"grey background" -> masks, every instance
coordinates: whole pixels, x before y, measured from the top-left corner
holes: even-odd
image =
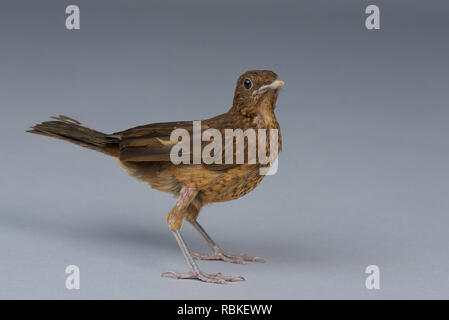
[[[0,298],[123,298],[198,299],[235,298],[239,299],[356,298],[366,299],[399,298],[449,298],[449,208],[448,185],[449,141],[448,137],[449,7],[448,1],[220,1],[16,1],[0,2]],[[203,271],[245,275],[247,281],[221,286],[159,277],[163,270],[187,271],[187,267],[164,221],[175,200],[128,177],[115,161],[101,154],[60,141],[24,133],[28,126],[57,114],[66,114],[96,129],[111,132],[150,122],[207,118],[226,111],[230,107],[237,75],[254,68],[273,69],[286,83],[278,101],[277,115],[282,129],[284,144],[277,175],[267,177],[255,191],[236,201],[211,205],[202,211],[200,221],[223,248],[231,252],[264,256],[268,263],[240,265],[200,261]],[[364,28],[364,8],[373,2],[381,8],[381,31],[369,31]],[[81,31],[65,30],[65,6],[74,3],[81,8]],[[372,291],[365,289],[365,266],[377,264],[381,271],[381,290]],[[81,269],[81,290],[65,289],[65,266],[76,263]],[[187,224],[182,232],[193,251],[207,252],[207,246]]]

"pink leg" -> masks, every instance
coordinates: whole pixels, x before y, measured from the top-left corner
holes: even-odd
[[[225,277],[219,272],[212,274],[207,274],[201,271],[189,251],[178,230],[174,230],[173,233],[189,266],[191,271],[187,273],[177,273],[173,271],[166,271],[162,273],[162,276],[169,275],[176,279],[196,279],[204,282],[218,284],[224,284],[227,282],[233,282],[239,280],[246,280],[241,276],[233,276]]]
[[[224,252],[211,238],[197,221],[189,221],[197,231],[201,234],[213,251],[213,255],[202,255],[195,253],[191,255],[200,260],[221,260],[225,262],[235,263],[240,264],[244,264],[249,261],[252,262],[266,262],[262,258],[258,257],[254,257],[246,256],[246,254],[234,255],[229,254]]]
[[[197,192],[196,189],[184,187],[181,191],[179,198],[175,206],[167,217],[167,221],[175,238],[177,241],[180,248],[191,271],[187,273],[177,273],[173,271],[166,271],[162,273],[162,276],[169,275],[176,279],[197,279],[205,282],[218,284],[222,284],[239,280],[244,280],[243,276],[236,276],[224,277],[221,273],[207,274],[202,272],[194,260],[186,244],[182,238],[179,229],[182,224],[183,217],[182,212],[196,196]]]

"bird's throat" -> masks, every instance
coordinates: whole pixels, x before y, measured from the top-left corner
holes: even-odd
[[[260,128],[265,128],[269,129],[278,127],[278,125],[274,112],[276,100],[271,96],[267,95],[267,96],[261,98],[261,99],[256,106],[255,111],[253,117],[255,124]]]

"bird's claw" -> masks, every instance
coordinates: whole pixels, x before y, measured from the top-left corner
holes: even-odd
[[[260,262],[264,263],[266,261],[259,257],[254,257],[248,256],[244,253],[243,253],[239,255],[234,255],[228,254],[224,252],[221,250],[217,250],[211,255],[203,255],[195,253],[192,253],[192,256],[200,260],[220,260],[226,262],[240,264],[244,264],[247,262]]]
[[[161,276],[169,275],[173,277],[171,278],[178,279],[196,279],[204,282],[211,283],[220,284],[224,284],[227,282],[234,282],[240,280],[244,281],[245,279],[244,277],[239,275],[237,276],[233,276],[225,277],[219,272],[211,274],[207,274],[200,271],[191,271],[187,273],[177,273],[173,271],[166,271],[161,274]]]

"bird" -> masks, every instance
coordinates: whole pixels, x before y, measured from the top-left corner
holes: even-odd
[[[172,134],[175,130],[183,130],[191,134],[194,130],[193,121],[179,121],[147,124],[122,131],[107,134],[94,130],[67,116],[52,116],[50,120],[34,125],[26,132],[57,138],[113,157],[126,170],[129,175],[141,181],[148,183],[151,188],[170,193],[177,199],[173,208],[167,213],[166,220],[170,231],[176,240],[190,269],[186,274],[167,270],[161,275],[179,279],[194,279],[209,283],[222,284],[246,279],[241,276],[225,276],[220,272],[209,274],[202,271],[196,260],[218,260],[231,263],[264,262],[262,258],[249,256],[245,254],[233,255],[226,252],[213,240],[198,221],[199,212],[205,205],[238,199],[254,189],[265,178],[260,169],[267,166],[259,161],[250,162],[248,155],[245,163],[195,163],[187,162],[175,164],[172,160],[171,149],[180,141],[173,141]],[[282,147],[282,138],[279,124],[274,113],[279,92],[284,83],[275,72],[267,70],[249,70],[238,77],[231,108],[225,113],[201,121],[201,131],[212,128],[225,135],[226,129],[257,130],[276,130],[278,134],[276,142],[277,148],[276,152],[280,152]],[[184,221],[190,223],[205,240],[212,251],[209,255],[192,253],[180,233]],[[249,151],[248,139],[244,139],[244,151]],[[233,158],[238,156],[237,148],[232,153]],[[264,146],[268,150],[271,140]],[[206,144],[202,141],[201,148]],[[188,155],[190,160],[194,155]]]

